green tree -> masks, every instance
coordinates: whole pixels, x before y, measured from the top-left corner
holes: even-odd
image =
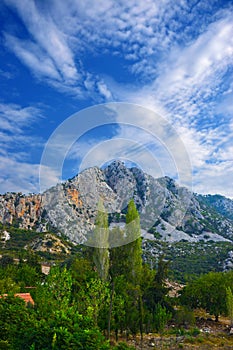
[[[1,259],[0,260],[0,267],[6,268],[8,266],[14,264],[14,261],[12,257],[8,255],[3,255]]]
[[[192,308],[202,308],[211,314],[215,315],[215,320],[218,321],[219,315],[226,313],[226,277],[224,273],[215,272],[211,272],[202,276],[196,280],[188,284],[182,291],[180,299],[182,304],[188,306]]]
[[[28,330],[34,325],[35,321],[34,315],[32,310],[27,308],[24,300],[15,297],[12,295],[7,297],[0,299],[0,339],[4,341],[7,345],[6,349],[16,350],[25,349],[29,349],[29,347],[32,343],[31,335],[26,337],[25,334],[28,334]]]
[[[54,313],[58,310],[62,310],[64,311],[68,309],[70,304],[72,295],[71,296],[72,288],[72,277],[70,272],[64,267],[63,269],[57,266],[51,268],[50,273],[45,279],[44,284],[38,285],[35,294],[35,300],[37,308],[41,315],[47,319]]]
[[[17,269],[15,278],[17,282],[21,284],[22,287],[27,286],[36,286],[41,279],[41,273],[38,273],[37,268],[29,265],[25,263],[23,263],[19,265]]]
[[[167,311],[165,312],[169,315],[172,310],[169,300],[167,296],[169,290],[166,286],[166,280],[168,276],[168,270],[169,262],[164,260],[163,256],[160,256],[158,261],[157,268],[156,272],[151,273],[150,284],[149,282],[144,290],[143,297],[144,302],[147,312],[147,326],[150,331],[155,327],[158,328],[157,324],[159,323],[158,318],[160,314],[162,315],[163,311],[160,310],[160,306]],[[158,313],[158,310],[162,312]]]
[[[227,287],[226,290],[226,299],[227,311],[229,318],[230,316],[231,327],[233,327],[233,295],[232,291],[230,287]]]
[[[2,279],[0,279],[0,295],[3,294],[12,293],[12,294],[21,292],[20,291],[20,286],[10,277],[5,277]]]
[[[179,327],[183,327],[187,328],[191,326],[194,326],[195,322],[195,317],[194,312],[185,306],[184,307],[180,307],[177,311],[176,309],[174,320],[175,320],[175,324]]]
[[[126,216],[126,227],[125,232],[118,228],[112,229],[110,239],[115,242],[118,240],[123,243],[125,235],[127,238],[128,244],[115,247],[110,250],[110,274],[112,286],[111,300],[113,313],[113,323],[117,339],[118,330],[123,328],[130,330],[135,335],[140,330],[142,335],[143,315],[142,292],[141,288],[142,268],[142,251],[140,233],[140,217],[133,200],[131,200],[128,205]]]
[[[97,278],[97,272],[94,270],[93,263],[89,260],[85,258],[76,256],[69,264],[69,269],[71,273],[72,277],[72,290],[73,296],[76,300],[79,291],[84,288],[85,289],[88,282],[92,280]]]
[[[130,269],[127,278],[131,282],[136,285],[140,283],[142,268],[142,253],[141,236],[140,221],[140,217],[134,202],[133,200],[130,200],[127,211],[126,216],[126,235],[128,240],[132,242],[127,245],[128,255],[128,261]]]
[[[95,224],[94,237],[97,247],[94,248],[93,257],[94,262],[95,264],[101,280],[105,281],[108,279],[109,265],[109,249],[108,251],[109,243],[109,236],[108,219],[108,215],[104,209],[104,205],[102,200],[100,200],[98,204],[98,210]]]
[[[161,304],[158,304],[156,305],[154,321],[156,331],[160,333],[162,333],[163,332],[166,325],[169,320],[171,319],[172,315],[172,314],[168,312],[166,308],[161,306]]]

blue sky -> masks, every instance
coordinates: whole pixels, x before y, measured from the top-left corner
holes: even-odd
[[[233,198],[233,10],[232,0],[213,1],[130,0],[126,1],[104,0],[69,0],[63,1],[3,0],[0,4],[1,49],[0,56],[0,193],[10,191],[37,192],[39,188],[39,173],[42,153],[50,137],[59,125],[73,114],[89,107],[108,102],[122,102],[140,105],[159,113],[175,130],[189,155],[193,177],[193,190],[200,193],[219,193]],[[74,144],[64,160],[62,179],[76,175],[83,157],[91,150],[96,151],[88,162],[87,166],[108,162],[118,146],[116,139],[135,140],[142,146],[148,144],[148,136],[130,127],[112,126],[97,128]],[[173,176],[172,172],[166,171],[164,153],[150,145],[150,152],[156,152],[159,174]],[[118,157],[136,163],[136,158],[129,157],[138,150],[135,145],[123,144],[135,149],[121,154],[118,147]],[[48,185],[55,183],[61,176],[47,166]],[[150,157],[144,156],[140,151],[137,158],[144,157],[143,166],[147,171],[146,162],[151,163]],[[151,125],[146,117],[143,122],[146,129]]]

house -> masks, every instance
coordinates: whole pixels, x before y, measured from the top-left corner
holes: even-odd
[[[41,266],[41,272],[46,275],[48,275],[50,271],[51,267],[51,264],[49,263],[42,263]]]
[[[35,303],[34,302],[34,301],[31,296],[30,293],[17,293],[13,296],[18,297],[19,297],[23,299],[26,303],[26,304],[30,304],[29,303],[33,305],[33,307]]]
[[[35,303],[34,302],[34,301],[31,296],[30,293],[17,293],[13,295],[16,297],[18,297],[23,299],[27,305],[31,304],[33,307]],[[9,296],[7,295],[9,294],[2,294],[4,295],[0,296],[0,298],[5,297]]]

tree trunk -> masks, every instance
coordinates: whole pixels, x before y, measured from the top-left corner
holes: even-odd
[[[118,329],[116,327],[115,332],[115,339],[117,343],[118,341]]]

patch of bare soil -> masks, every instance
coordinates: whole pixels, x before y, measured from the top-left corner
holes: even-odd
[[[220,318],[219,322],[215,322],[208,314],[208,318],[200,317],[197,320],[196,327],[201,332],[195,336],[187,334],[181,335],[168,335],[169,329],[163,336],[156,334],[148,334],[144,335],[142,343],[139,336],[135,338],[131,338],[127,341],[128,345],[132,346],[138,350],[167,349],[171,350],[182,349],[192,350],[190,349],[210,350],[214,349],[229,350],[233,350],[233,334],[230,336],[230,329],[229,320],[226,318]],[[125,339],[121,339],[121,341],[125,341]]]

